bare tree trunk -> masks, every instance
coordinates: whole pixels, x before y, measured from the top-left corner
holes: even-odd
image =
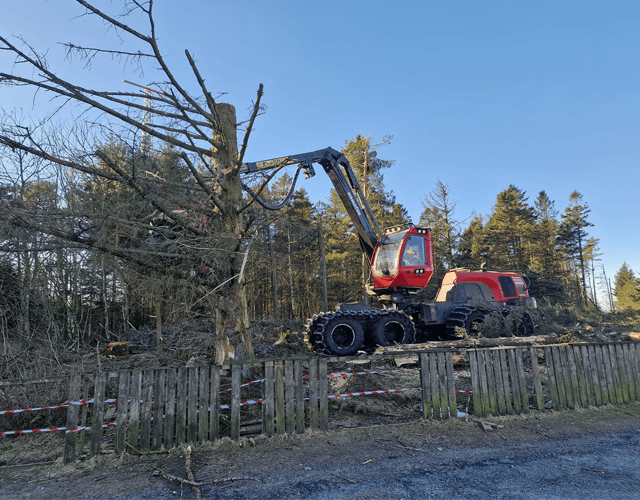
[[[215,104],[219,127],[215,132],[213,139],[220,145],[212,159],[221,189],[224,193],[221,205],[221,217],[225,240],[219,242],[221,247],[229,250],[229,264],[227,268],[230,280],[221,291],[219,310],[221,319],[221,329],[217,333],[217,341],[227,339],[235,331],[240,331],[246,355],[250,358],[254,357],[252,342],[249,332],[246,292],[239,275],[243,259],[242,246],[245,229],[240,209],[242,205],[242,187],[237,168],[238,157],[235,107],[226,103]]]

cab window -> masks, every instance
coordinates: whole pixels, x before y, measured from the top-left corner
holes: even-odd
[[[404,250],[401,263],[402,266],[422,266],[426,265],[425,241],[423,236],[415,235],[409,235]]]

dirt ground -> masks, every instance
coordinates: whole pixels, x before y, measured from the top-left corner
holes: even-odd
[[[195,481],[209,483],[210,493],[242,481],[262,481],[275,471],[308,466],[318,467],[331,464],[363,463],[402,456],[421,451],[442,451],[452,447],[475,448],[499,445],[517,446],[523,441],[558,440],[585,435],[640,429],[640,402],[631,404],[578,410],[534,412],[528,415],[488,418],[484,420],[498,425],[489,433],[471,418],[460,418],[443,421],[416,421],[402,424],[348,428],[324,432],[308,431],[301,435],[286,435],[270,438],[259,436],[250,437],[234,442],[226,438],[211,444],[195,445],[190,455],[190,467]],[[8,462],[16,453],[29,458],[33,465],[0,465],[0,499],[27,498],[153,498],[157,495],[173,495],[177,498],[197,498],[189,485],[171,477],[187,479],[185,446],[164,452],[145,456],[105,454],[65,466],[61,461],[62,441],[59,436],[20,436],[0,443],[0,461]]]

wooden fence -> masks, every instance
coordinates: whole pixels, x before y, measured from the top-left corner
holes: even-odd
[[[211,441],[226,436],[237,440],[242,434],[260,432],[268,436],[285,433],[303,433],[307,428],[329,430],[329,423],[341,419],[330,415],[329,399],[348,396],[331,394],[339,388],[333,381],[342,376],[345,366],[363,366],[350,363],[388,364],[395,358],[412,357],[419,365],[419,372],[413,371],[418,396],[409,401],[420,402],[423,419],[442,419],[456,417],[460,408],[479,416],[527,413],[531,407],[538,410],[595,406],[640,400],[640,341],[604,344],[576,344],[535,347],[507,347],[461,350],[445,350],[339,358],[313,357],[233,362],[222,366],[188,367],[72,376],[70,380],[65,439],[65,462],[73,461],[79,454],[99,454],[106,441],[112,442],[116,452],[169,448],[182,443]],[[454,356],[468,365],[468,370],[454,371]],[[388,387],[373,394],[405,390]],[[0,381],[1,387],[13,382]]]

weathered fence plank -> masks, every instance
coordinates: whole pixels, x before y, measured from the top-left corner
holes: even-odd
[[[92,386],[95,386],[95,380],[90,377],[84,377],[83,381],[82,398],[83,401],[88,401],[90,397],[90,390]],[[77,444],[76,450],[82,453],[85,447],[87,434],[86,430],[80,430],[76,438]],[[87,422],[89,410],[89,405],[86,404],[82,406],[80,421],[80,426],[83,428],[87,426]]]
[[[165,397],[165,409],[164,434],[163,443],[165,448],[168,449],[172,447],[176,441],[176,400],[177,378],[177,369],[167,369],[167,375]]]
[[[439,406],[441,410],[441,414],[443,419],[448,419],[450,416],[448,401],[447,390],[446,376],[445,361],[445,352],[437,352],[438,380],[438,388],[440,397],[439,400]]]
[[[474,412],[477,416],[486,416],[485,410],[483,406],[480,388],[480,380],[477,357],[476,351],[468,351],[470,366],[470,370],[472,389],[473,406]],[[423,382],[423,390],[425,386],[425,382]],[[426,360],[426,355],[422,355]]]
[[[614,364],[615,354],[613,351],[612,346],[608,345],[603,345],[602,348],[605,368],[607,373],[607,379],[610,399],[612,403],[623,403],[622,395],[619,390],[618,383],[618,374]]]
[[[536,400],[536,406],[539,411],[544,411],[544,395],[542,387],[541,377],[540,372],[540,366],[538,362],[538,349],[534,347],[529,348],[531,367],[532,367],[533,379],[534,392]]]
[[[429,355],[423,352],[420,356],[420,375],[422,390],[422,412],[424,420],[433,418],[433,405],[432,401],[430,377]]]
[[[230,435],[231,439],[239,439],[240,435],[241,420],[240,407],[241,375],[242,365],[238,363],[234,363],[232,366],[232,392],[231,413],[230,426],[231,424]]]
[[[529,394],[527,388],[526,382],[524,365],[523,358],[524,352],[522,348],[519,347],[514,350],[515,354],[516,362],[517,379],[519,387],[520,397],[522,409],[523,413],[530,413],[529,398]]]
[[[220,382],[220,366],[211,366],[209,375],[210,379],[210,387],[209,410],[210,414],[209,419],[209,439],[212,440],[219,438],[220,412],[219,404]]]
[[[296,359],[294,363],[295,399],[295,429],[298,434],[303,434],[305,431],[305,423],[304,418],[305,414],[304,409],[304,390],[303,367],[302,360]]]
[[[485,416],[490,414],[495,411],[495,406],[491,404],[491,399],[489,393],[489,388],[487,372],[488,372],[487,365],[485,361],[485,352],[480,350],[476,351],[480,384],[480,395]]]
[[[167,370],[165,369],[157,369],[154,374],[155,382],[153,390],[153,398],[151,411],[153,416],[153,423],[151,439],[151,450],[161,450],[162,444],[164,417],[164,407],[166,399],[165,390]]]
[[[509,367],[507,361],[506,351],[503,347],[495,351],[499,358],[502,371],[502,388],[504,395],[506,410],[505,410],[507,414],[513,414],[513,402],[512,397],[513,383],[510,383],[509,376]]]
[[[309,427],[312,429],[318,429],[319,423],[319,411],[318,406],[319,402],[318,397],[318,359],[315,357],[311,357],[309,361]]]
[[[590,376],[591,385],[593,392],[594,400],[594,404],[598,406],[602,405],[603,398],[600,383],[598,364],[598,358],[597,360],[595,349],[593,345],[588,345],[586,350],[588,354],[588,365],[587,365]]]
[[[209,419],[210,397],[210,386],[209,388],[210,379],[209,375],[211,371],[206,367],[201,367],[198,372],[199,376],[198,423],[197,442],[205,442],[209,440]]]
[[[151,439],[152,411],[151,413],[154,378],[154,370],[144,370],[143,375],[140,411],[140,450],[148,450],[151,446]]]
[[[126,436],[128,421],[128,406],[130,378],[130,372],[120,372],[119,382],[118,401],[116,427],[116,444],[115,442],[116,453],[123,453],[126,449]]]
[[[187,404],[188,384],[188,374],[189,368],[185,367],[180,367],[177,372],[176,389],[176,404],[175,423],[176,427],[174,444],[178,445],[186,442],[187,416]]]
[[[276,434],[282,434],[286,432],[285,427],[285,400],[284,373],[284,368],[282,360],[274,363],[275,377],[275,408],[276,412],[275,416],[276,424]]]
[[[193,443],[197,441],[198,419],[198,391],[199,385],[198,381],[199,369],[198,367],[188,367],[188,381],[187,404],[187,431],[186,442]]]
[[[448,405],[450,409],[450,413],[452,417],[457,418],[458,413],[457,410],[457,405],[455,387],[455,377],[453,365],[453,353],[449,351],[450,352],[446,352],[445,365],[445,369],[446,371],[448,384],[447,385],[448,401]]]
[[[264,368],[263,398],[264,402],[262,409],[263,421],[263,433],[270,438],[274,433],[275,429],[274,425],[275,411],[274,388],[274,365],[273,361],[265,361]]]
[[[571,380],[571,372],[568,357],[568,346],[564,345],[558,347],[555,351],[558,355],[561,368],[560,373],[560,377],[562,381],[562,386],[565,394],[566,402],[565,407],[572,408],[576,407],[573,391],[573,386]]]
[[[638,399],[636,395],[635,380],[635,375],[633,372],[633,358],[631,349],[631,345],[628,343],[623,343],[621,346],[622,349],[624,362],[627,380],[627,384],[629,395],[629,401],[637,401]]]
[[[585,345],[574,346],[577,366],[578,364],[578,373],[579,381],[581,384],[582,389],[583,405],[586,407],[595,405],[595,400],[591,378],[591,373],[589,367],[589,360],[587,346]]]
[[[498,398],[496,374],[496,370],[493,353],[492,349],[487,349],[484,353],[487,377],[487,382],[490,410],[491,408],[491,414],[496,415],[500,415],[500,405]]]
[[[572,395],[575,407],[579,407],[583,406],[579,380],[578,375],[577,363],[576,363],[573,346],[566,346],[566,356],[569,369],[570,380],[570,384],[572,389]]]
[[[508,373],[511,379],[513,398],[513,413],[519,414],[523,412],[523,402],[521,394],[521,389],[522,385],[519,377],[518,368],[522,369],[522,367],[518,367],[516,361],[516,354],[521,357],[521,350],[508,349],[505,354],[508,359],[508,364],[509,368]],[[509,400],[508,394],[506,399]],[[528,404],[525,405],[528,409]]]
[[[319,362],[318,372],[319,376],[319,426],[320,430],[328,430],[328,382],[327,361],[323,357]]]
[[[140,404],[142,380],[142,375],[141,371],[134,371],[131,376],[130,385],[130,404],[129,423],[127,435],[127,443],[132,446],[138,448],[139,446],[138,442],[139,438],[140,420]]]
[[[555,407],[561,407],[558,386],[555,376],[554,361],[552,351],[550,347],[543,348],[545,365],[546,365],[552,402]]]
[[[76,455],[76,439],[77,433],[72,431],[78,427],[79,406],[76,404],[70,404],[67,411],[67,425],[66,423],[67,432],[65,438],[64,461],[66,463],[74,462]],[[82,390],[82,374],[76,374],[71,377],[69,388],[69,401],[73,402],[77,401],[81,398]]]
[[[627,376],[626,371],[626,364],[622,347],[622,344],[616,344],[615,347],[618,376],[620,381],[620,387],[624,403],[630,402],[630,396]]]
[[[437,353],[429,353],[430,361],[429,365],[430,373],[431,392],[433,409],[434,418],[439,419],[443,419],[442,408],[440,400],[440,390],[437,359]]]
[[[602,349],[602,345],[594,345],[593,348],[595,353],[596,359],[596,365],[598,377],[600,392],[602,399],[602,404],[605,405],[611,401],[609,393],[609,386],[605,364],[603,351]]]
[[[293,361],[287,360],[285,363],[285,431],[290,434],[294,432],[295,428],[295,407],[294,394],[295,392],[293,372]]]
[[[97,374],[95,378],[94,399],[91,436],[90,456],[101,454],[102,437],[103,431],[102,427],[104,420],[104,408],[107,374],[103,372]]]

